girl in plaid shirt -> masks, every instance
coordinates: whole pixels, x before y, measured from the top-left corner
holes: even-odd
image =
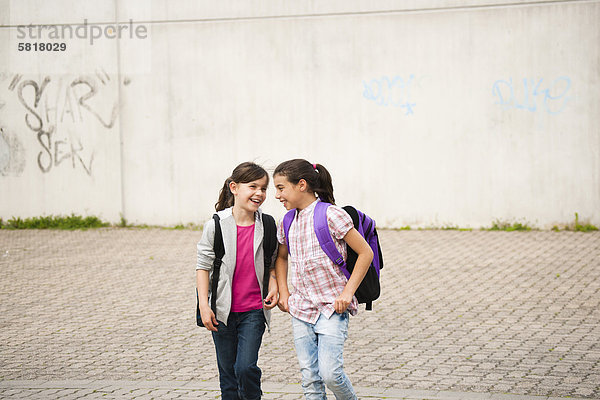
[[[372,249],[354,227],[350,216],[342,209],[334,205],[333,187],[330,173],[321,164],[312,164],[300,158],[281,163],[274,171],[274,181],[276,189],[276,198],[281,201],[287,210],[296,209],[296,213],[288,233],[288,250],[282,221],[278,227],[278,240],[280,244],[276,264],[276,272],[279,291],[279,309],[291,313],[295,345],[302,375],[302,386],[307,400],[319,400],[326,399],[325,385],[333,392],[337,400],[348,400],[357,399],[355,392],[343,368],[343,348],[348,332],[349,315],[357,314],[357,301],[354,294],[367,271],[373,257]],[[328,227],[338,251],[346,258],[346,244],[359,255],[349,280],[345,277],[339,268],[322,250],[314,231],[314,209],[318,200],[333,204],[327,210]],[[287,288],[288,264],[290,263],[292,292]]]

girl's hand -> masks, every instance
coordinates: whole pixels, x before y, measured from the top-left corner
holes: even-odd
[[[207,306],[205,308],[201,305],[199,308],[200,310],[202,321],[204,325],[207,330],[217,332],[217,330],[216,326],[218,326],[219,325],[216,319],[216,317],[214,313],[211,308]]]
[[[341,314],[345,312],[352,301],[353,296],[352,294],[348,295],[345,291],[335,300],[334,306],[335,310],[338,314]]]
[[[264,300],[264,308],[269,310],[273,308],[278,305],[278,294],[276,288],[274,290],[270,290],[267,296]]]
[[[268,287],[268,292],[267,296],[264,300],[264,305],[265,309],[269,309],[269,310],[273,308],[277,305],[278,301],[278,286],[276,276],[274,272],[270,272],[270,277]]]
[[[279,300],[277,304],[280,310],[284,312],[289,312],[289,307],[288,305],[289,293],[287,292],[283,293],[279,293]]]

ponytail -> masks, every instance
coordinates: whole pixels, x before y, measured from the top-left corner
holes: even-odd
[[[275,170],[273,175],[283,175],[295,186],[302,178],[307,182],[309,189],[316,193],[320,200],[328,203],[335,204],[332,180],[331,176],[327,169],[321,164],[312,164],[303,159],[292,159],[279,164]]]
[[[230,190],[229,186],[232,181],[231,177],[226,179],[224,184],[219,193],[218,201],[215,205],[216,211],[220,211],[233,206],[234,201],[234,197]]]
[[[214,205],[217,212],[233,206],[234,204],[234,196],[229,187],[231,182],[240,183],[247,183],[259,180],[265,177],[267,178],[267,185],[269,181],[269,176],[266,170],[262,167],[252,162],[245,162],[238,165],[233,171],[231,176],[225,180],[224,184],[219,193],[218,202]]]
[[[314,167],[315,172],[317,172],[318,180],[318,187],[314,189],[318,196],[321,200],[328,203],[335,204],[335,201],[333,193],[333,187],[331,175],[328,171],[323,165],[319,164],[315,164]]]

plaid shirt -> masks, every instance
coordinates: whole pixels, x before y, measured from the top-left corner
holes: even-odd
[[[347,282],[346,278],[338,266],[334,264],[321,248],[314,230],[314,210],[318,200],[296,214],[289,231],[289,238],[288,261],[291,267],[291,295],[288,302],[290,315],[298,319],[314,325],[321,312],[328,318],[335,312],[334,305],[335,300],[342,292]],[[350,216],[341,208],[337,206],[330,206],[327,210],[328,225],[336,246],[341,255],[346,259],[346,243],[342,240],[353,226]],[[277,237],[280,243],[285,244],[285,236],[282,219],[279,224]],[[356,315],[358,307],[356,296],[352,301],[348,308],[351,315]]]

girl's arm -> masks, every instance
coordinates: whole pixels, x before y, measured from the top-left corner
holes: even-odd
[[[208,304],[209,270],[197,269],[197,284],[199,304],[199,308],[201,315],[202,321],[205,327],[210,331],[217,331],[216,327],[218,324],[216,317],[209,304]]]
[[[373,259],[373,251],[365,240],[355,228],[352,228],[343,239],[358,255],[353,271],[343,291],[336,300],[334,306],[337,313],[344,313],[351,302],[355,292],[366,274]]]
[[[278,255],[275,264],[275,268],[277,284],[279,291],[279,300],[277,304],[281,311],[289,312],[288,300],[290,295],[287,283],[288,263],[288,250],[286,244],[279,244]]]
[[[271,256],[271,260],[269,272],[268,287],[268,291],[267,296],[264,300],[264,308],[269,310],[277,306],[278,302],[278,287],[275,270],[275,265],[278,253],[278,245],[274,250]],[[278,244],[275,232],[274,241]]]

